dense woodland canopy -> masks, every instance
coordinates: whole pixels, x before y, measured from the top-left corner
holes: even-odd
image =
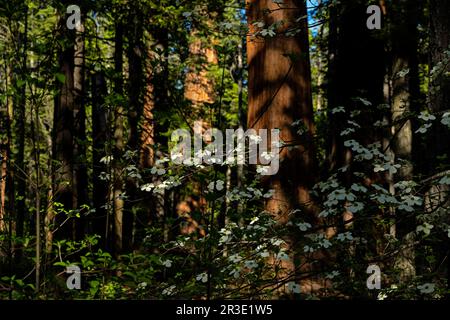
[[[450,248],[450,0],[313,0],[159,0],[0,0],[0,299],[354,299],[442,299],[449,296]],[[213,147],[212,127],[225,133],[227,129],[280,129],[279,172],[265,176],[258,165],[228,161],[207,164],[188,161],[177,165],[171,158],[172,132],[182,128],[195,135],[203,134],[203,146]],[[82,290],[68,290],[66,266],[80,266]],[[381,287],[371,291],[367,284],[369,266],[375,265],[381,270]],[[368,29],[368,5],[380,7],[381,29]],[[81,9],[81,20],[69,29],[70,4]]]

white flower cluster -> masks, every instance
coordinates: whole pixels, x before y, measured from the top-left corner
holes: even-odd
[[[171,176],[166,180],[160,183],[155,184],[153,183],[149,183],[141,186],[141,190],[144,191],[148,192],[152,192],[156,194],[164,194],[165,191],[176,187],[182,184],[181,183],[176,177]]]

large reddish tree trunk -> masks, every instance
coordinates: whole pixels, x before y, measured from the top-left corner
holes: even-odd
[[[278,174],[270,178],[272,184],[276,189],[276,195],[270,202],[268,206],[280,218],[285,219],[291,208],[299,205],[306,209],[310,208],[311,200],[309,194],[309,190],[313,183],[315,170],[314,151],[312,140],[315,131],[313,116],[309,54],[308,32],[306,19],[302,19],[301,30],[296,36],[285,36],[285,31],[293,27],[292,22],[306,14],[305,4],[301,1],[287,1],[283,4],[288,8],[275,11],[269,14],[265,14],[265,9],[275,10],[279,7],[271,1],[247,1],[249,25],[256,21],[264,20],[267,26],[277,21],[285,21],[284,25],[277,30],[277,36],[270,38],[252,37],[257,30],[252,26],[248,40],[249,93],[248,127],[256,129],[270,129],[279,128],[281,132],[281,138],[285,143],[296,144],[297,148],[283,148],[280,156],[283,161]],[[298,135],[292,123],[298,120],[302,120],[307,129],[307,134],[303,136]]]
[[[289,213],[295,208],[301,209],[303,215],[312,221],[315,220],[315,212],[309,192],[314,182],[316,169],[315,154],[313,143],[313,138],[315,131],[313,116],[307,20],[303,17],[299,23],[295,20],[306,15],[306,7],[304,1],[292,0],[284,1],[281,7],[270,0],[257,1],[253,0],[247,0],[247,7],[248,23],[250,27],[250,34],[247,40],[247,45],[249,76],[248,94],[249,98],[248,117],[248,128],[259,129],[280,129],[281,133],[280,137],[284,142],[296,146],[292,148],[282,148],[280,155],[280,168],[278,174],[266,178],[267,182],[275,192],[273,198],[268,201],[266,207],[280,223],[286,223],[289,218]],[[253,23],[263,21],[267,27],[276,22],[283,21],[273,37],[262,37],[255,35],[260,29]],[[307,133],[299,136],[292,124],[298,120],[302,121]],[[293,36],[285,33],[295,27],[300,27],[300,31]],[[288,272],[292,272],[295,267],[292,263],[285,266]]]

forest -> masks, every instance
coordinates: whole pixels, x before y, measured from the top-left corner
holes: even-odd
[[[0,0],[0,300],[371,300],[445,300],[450,296],[450,0],[39,0]]]

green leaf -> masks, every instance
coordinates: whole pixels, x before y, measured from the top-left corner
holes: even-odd
[[[21,88],[22,87],[26,84],[26,80],[20,79],[19,78],[16,82],[16,84],[17,88]]]
[[[446,185],[450,185],[450,176],[446,176],[442,178],[439,182],[439,184]]]
[[[56,263],[55,261],[54,266],[60,266],[65,267],[69,264],[67,262],[59,261],[57,262]]]
[[[56,73],[55,76],[57,80],[63,84],[64,84],[66,80],[66,76],[64,74],[60,73]]]

